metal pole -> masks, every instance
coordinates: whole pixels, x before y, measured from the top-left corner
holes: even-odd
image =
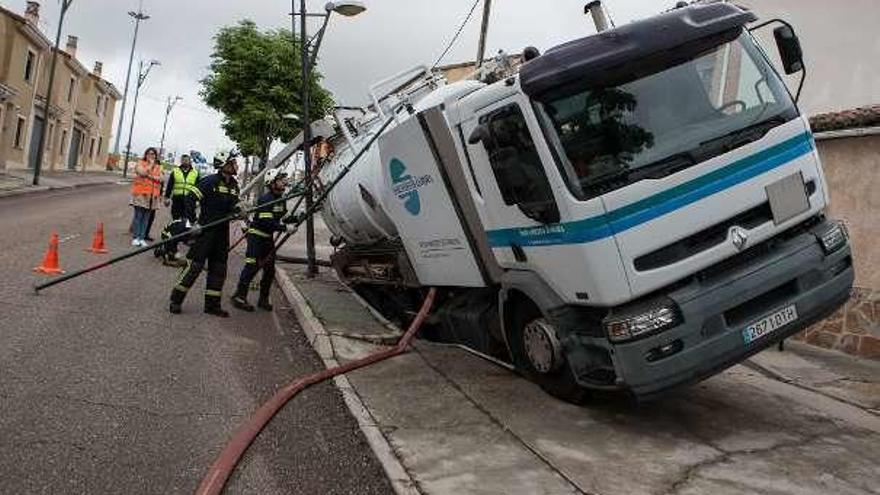
[[[116,137],[114,148],[114,154],[118,156],[122,130],[127,101],[133,58],[139,29],[139,25],[142,20],[150,19],[148,15],[144,14],[139,6],[138,12],[129,12],[129,15],[133,17],[136,21],[131,47],[130,54],[126,76],[126,80],[123,95],[123,99],[117,126]],[[123,177],[127,177],[127,157],[125,158],[123,172]]]
[[[306,0],[300,0],[300,40],[302,72],[302,106],[303,142],[305,185],[305,205],[306,211],[311,211],[313,202],[312,193],[311,162],[310,143],[311,139],[310,112],[310,97],[309,93],[310,81],[309,55],[306,43],[307,38],[306,9]],[[306,221],[306,257],[308,261],[306,275],[310,278],[316,277],[318,270],[316,263],[314,239],[314,223],[313,218],[310,214]]]
[[[106,267],[129,258],[151,250],[158,246],[163,245],[183,239],[191,235],[189,231],[135,250],[87,268],[63,275],[53,280],[33,286],[36,292],[80,276]],[[343,177],[345,177],[358,161],[382,134],[385,129],[395,120],[391,116],[383,124],[355,155],[318,197],[314,204],[320,205]],[[240,215],[246,215],[259,209],[285,202],[302,194],[295,191],[281,197],[258,206],[243,210]],[[233,220],[239,215],[231,215],[201,226],[202,231],[212,228]],[[278,249],[293,233],[287,232],[275,245],[274,250]],[[302,214],[307,217],[314,214],[317,208],[307,210]],[[296,227],[301,224],[301,219],[294,223]]]
[[[151,62],[144,71],[143,67],[143,61],[139,61],[138,76],[131,120],[128,140],[126,148],[126,155],[125,166],[127,170],[128,156],[130,156],[133,131],[135,123],[137,106],[139,98],[139,92],[151,69],[155,62]]]
[[[482,19],[476,62],[476,68],[480,68],[483,64],[488,26],[491,7],[491,0],[484,0]]]
[[[316,36],[309,63],[310,67],[311,68],[315,66],[317,59],[318,52],[326,30],[329,20],[330,16],[330,12],[327,12],[323,22],[322,26]]]
[[[50,73],[45,103],[44,122],[42,131],[39,136],[37,154],[34,167],[33,185],[38,185],[42,162],[44,157],[44,153],[46,133],[51,115],[51,99],[53,95],[53,91],[60,39],[65,15],[73,0],[63,0],[61,9],[54,47],[52,53],[52,59],[50,67]]]
[[[166,131],[169,118],[171,112],[174,106],[177,102],[183,98],[177,96],[172,100],[171,96],[169,96],[167,101],[166,108],[165,116],[162,133],[161,137],[160,142],[159,152],[164,155],[164,144],[166,135]]]

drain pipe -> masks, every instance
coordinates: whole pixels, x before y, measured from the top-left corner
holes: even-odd
[[[436,297],[436,288],[431,288],[426,296],[418,313],[403,336],[393,348],[380,351],[349,363],[322,371],[297,379],[279,390],[271,399],[263,404],[245,424],[241,426],[217,458],[195,492],[198,495],[220,495],[241,458],[251,444],[268,423],[282,407],[300,392],[314,385],[339,375],[359,369],[405,353],[413,339],[426,319]]]
[[[600,0],[595,0],[586,4],[584,8],[584,14],[589,13],[592,17],[596,30],[601,33],[609,28],[609,21],[604,9]]]

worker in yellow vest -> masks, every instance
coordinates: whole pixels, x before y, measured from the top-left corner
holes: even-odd
[[[196,184],[200,177],[198,171],[193,168],[191,159],[189,155],[184,154],[178,167],[174,168],[168,178],[164,193],[166,208],[170,205],[172,220],[165,228],[162,233],[163,240],[167,239],[185,232],[196,223],[196,208],[198,201],[198,191]],[[157,256],[162,256],[164,264],[170,266],[185,266],[185,262],[178,254],[179,242],[169,242],[156,251]]]
[[[188,220],[190,224],[194,224],[196,220],[195,207],[197,203],[196,184],[199,178],[199,172],[193,168],[190,156],[184,154],[178,167],[174,168],[169,176],[165,189],[165,206],[171,206],[171,215],[174,220],[183,219]]]

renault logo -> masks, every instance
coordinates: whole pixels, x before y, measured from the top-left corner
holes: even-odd
[[[740,251],[744,249],[747,243],[748,235],[746,230],[738,226],[734,226],[734,227],[730,229],[729,236],[734,246]]]

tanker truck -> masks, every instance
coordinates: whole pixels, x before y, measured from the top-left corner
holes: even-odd
[[[597,391],[620,391],[644,400],[720,372],[834,312],[848,298],[855,274],[845,225],[827,216],[828,188],[808,123],[753,31],[770,23],[783,73],[804,75],[800,44],[790,24],[776,20],[756,26],[754,13],[722,2],[690,5],[563,44],[540,54],[531,48],[522,66],[492,84],[472,79],[447,84],[426,68],[396,75],[371,87],[372,104],[355,116],[340,119],[336,159],[321,171],[327,183],[378,132],[375,144],[329,194],[321,212],[336,246],[331,261],[339,277],[385,314],[405,321],[429,286],[440,290],[429,338],[460,344],[506,362],[554,396],[581,403]]]

